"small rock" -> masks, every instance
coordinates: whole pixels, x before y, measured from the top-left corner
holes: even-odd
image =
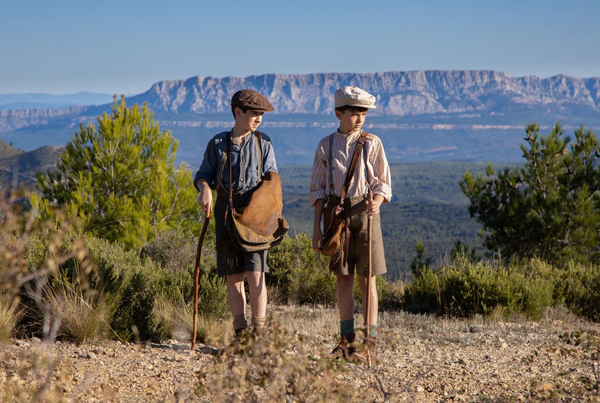
[[[30,340],[33,342],[41,342],[41,339],[37,337],[32,337]]]
[[[478,328],[474,325],[470,325],[469,327],[469,331],[470,333],[474,333],[479,332],[479,328]]]
[[[97,357],[95,353],[91,351],[87,353],[87,358],[92,359],[96,359]]]
[[[508,347],[508,344],[505,342],[503,342],[501,346],[502,349],[504,349]]]
[[[420,393],[424,392],[425,390],[422,386],[418,385],[420,386],[417,386],[415,390]]]

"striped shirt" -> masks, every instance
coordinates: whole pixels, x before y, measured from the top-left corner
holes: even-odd
[[[392,196],[390,171],[381,140],[373,134],[369,134],[365,142],[363,153],[367,152],[368,160],[367,166],[369,183],[374,195],[382,195],[386,202],[390,202]],[[333,194],[340,196],[342,191],[347,171],[350,167],[351,160],[359,137],[363,130],[359,130],[346,135],[336,131],[333,135],[333,153],[332,172]],[[309,201],[313,206],[318,199],[326,199],[331,192],[331,188],[329,184],[329,168],[328,164],[330,135],[321,140],[316,149],[313,165],[310,187]],[[355,197],[365,195],[366,189],[364,154],[358,160],[354,176],[350,182],[347,197]]]

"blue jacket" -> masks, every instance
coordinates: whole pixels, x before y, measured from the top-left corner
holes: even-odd
[[[257,131],[247,136],[242,147],[232,142],[231,147],[232,177],[232,185],[233,191],[243,193],[255,187],[258,182],[257,172],[258,168],[256,142],[255,133],[259,135],[262,153],[262,177],[268,172],[277,172],[277,166],[273,147],[270,138],[264,133]],[[201,178],[206,180],[211,189],[216,189],[223,156],[226,152],[227,130],[216,135],[208,142],[201,165],[194,178],[194,186],[198,189],[197,182]],[[223,189],[229,191],[229,162],[227,161],[224,166],[221,184]]]

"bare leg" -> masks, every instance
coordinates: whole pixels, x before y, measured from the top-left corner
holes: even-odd
[[[245,273],[235,274],[226,276],[227,282],[227,290],[230,307],[231,312],[233,316],[238,315],[245,314],[246,306],[246,299],[245,294],[244,281]]]
[[[250,304],[253,318],[263,318],[266,316],[267,298],[267,290],[265,282],[265,273],[261,272],[246,272],[250,290]]]
[[[341,322],[342,321],[353,319],[354,311],[354,297],[353,293],[354,275],[337,275],[337,296],[338,308]]]
[[[370,292],[370,320],[372,326],[378,323],[378,298],[376,286],[376,276],[371,277]],[[358,281],[361,291],[363,307],[364,308],[366,307],[367,285],[367,277],[358,275]],[[363,314],[366,324],[366,310],[363,309]]]

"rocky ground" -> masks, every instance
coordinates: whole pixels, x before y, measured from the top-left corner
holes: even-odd
[[[159,344],[136,344],[108,341],[97,344],[76,344],[64,341],[50,344],[36,339],[12,340],[10,344],[0,345],[0,398],[4,401],[142,402],[233,401],[400,401],[433,402],[456,401],[481,402],[542,401],[600,401],[599,342],[600,326],[576,318],[562,310],[553,310],[537,323],[515,319],[509,322],[490,319],[455,320],[400,313],[387,313],[380,316],[379,352],[374,365],[331,362],[326,354],[335,344],[336,314],[334,310],[317,307],[272,307],[272,331],[253,345],[224,350],[224,354],[215,356],[213,349],[201,344],[192,353],[186,340],[172,340]]]

